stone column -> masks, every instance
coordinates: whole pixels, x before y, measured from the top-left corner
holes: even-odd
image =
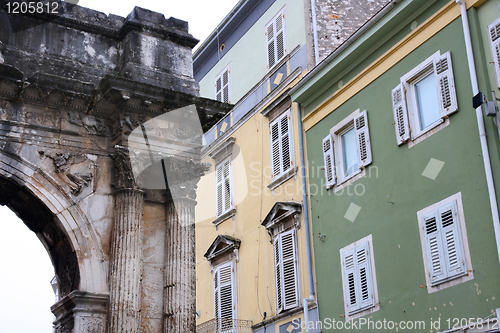
[[[209,165],[171,158],[166,163],[167,167],[168,189],[169,194],[167,204],[167,220],[166,243],[165,268],[165,320],[164,333],[176,333],[195,332],[196,322],[195,318],[196,306],[196,294],[195,227],[196,185],[202,175],[209,169]]]
[[[114,224],[112,233],[110,271],[109,270],[110,290],[108,325],[107,333],[140,333],[141,287],[142,263],[143,228],[144,192],[140,190],[133,176],[128,152],[123,147],[117,147],[116,152],[113,156],[117,173],[117,183],[115,195],[115,201]]]

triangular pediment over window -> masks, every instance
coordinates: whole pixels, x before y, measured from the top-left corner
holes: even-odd
[[[229,260],[235,257],[237,258],[237,253],[240,246],[241,241],[233,237],[225,235],[218,235],[205,254],[206,259],[213,264],[217,264],[224,261]]]
[[[276,202],[275,204],[266,217],[263,222],[262,225],[268,230],[272,237],[279,233],[292,228],[300,228],[300,220],[299,216],[302,210],[302,204],[295,202]]]

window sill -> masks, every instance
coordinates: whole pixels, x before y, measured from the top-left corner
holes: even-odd
[[[216,227],[223,222],[228,219],[235,216],[236,210],[237,209],[231,209],[218,217],[213,221],[212,222]]]
[[[350,321],[372,313],[377,311],[380,309],[380,305],[377,303],[375,305],[353,313],[346,316],[346,321]]]
[[[346,179],[336,185],[334,185],[334,191],[336,192],[341,190],[345,187],[350,185],[359,179],[362,178],[366,175],[366,167],[362,168],[364,169],[360,169],[355,173],[351,175]]]
[[[267,187],[272,191],[280,185],[289,179],[295,176],[296,176],[297,170],[296,166],[295,168],[292,168],[288,171],[271,182]]]
[[[447,117],[442,121],[438,122],[435,126],[428,129],[424,132],[422,132],[418,135],[414,137],[410,140],[408,142],[408,148],[410,148],[414,146],[432,135],[449,125],[450,121],[448,117]]]

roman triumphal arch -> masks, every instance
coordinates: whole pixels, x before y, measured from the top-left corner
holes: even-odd
[[[60,300],[51,307],[56,319],[54,323],[56,333],[105,333],[127,332],[170,333],[195,331],[195,270],[194,213],[197,181],[208,168],[199,162],[202,129],[207,130],[229,109],[229,105],[199,97],[198,84],[193,80],[191,50],[197,42],[188,32],[187,23],[136,7],[127,18],[101,13],[57,0],[49,1],[58,4],[56,13],[9,13],[4,0],[0,0],[0,204],[9,206],[41,240],[50,255],[56,274]]]

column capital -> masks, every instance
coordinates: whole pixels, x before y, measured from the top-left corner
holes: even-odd
[[[117,145],[115,147],[115,153],[111,154],[111,156],[114,162],[115,175],[115,179],[116,189],[119,190],[131,189],[132,190],[140,190],[141,179],[135,179],[133,171],[130,156],[129,150],[125,147]]]
[[[167,175],[169,192],[167,195],[167,200],[185,199],[196,200],[196,196],[197,184],[202,176],[209,170],[210,170],[211,164],[198,162],[196,161],[183,159],[171,156],[165,159],[165,167]]]

